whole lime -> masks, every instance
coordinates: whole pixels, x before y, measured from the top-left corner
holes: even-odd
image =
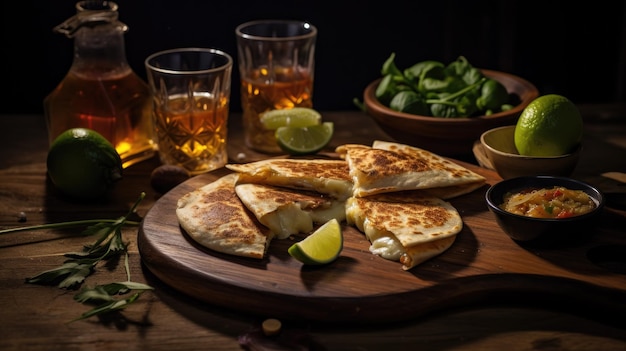
[[[47,157],[47,171],[51,181],[60,191],[74,198],[81,199],[94,199],[102,197],[112,188],[113,184],[122,178],[122,161],[114,146],[105,138],[94,130],[83,128],[72,128],[59,135],[50,146]]]
[[[559,156],[569,153],[581,142],[583,133],[583,120],[578,108],[566,97],[556,94],[547,94],[539,97],[532,101],[522,112],[515,127],[514,142],[519,154],[527,156]]]

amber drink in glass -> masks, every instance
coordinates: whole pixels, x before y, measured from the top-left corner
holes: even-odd
[[[193,175],[210,171],[222,167],[227,161],[227,125],[229,113],[229,106],[232,65],[232,58],[220,50],[204,48],[181,48],[156,53],[148,57],[145,62],[153,97],[153,109],[158,148],[161,161],[165,164],[181,166]]]
[[[285,20],[258,20],[239,25],[235,30],[237,39],[239,72],[241,77],[241,97],[245,142],[248,147],[264,153],[277,153],[281,152],[276,142],[274,131],[265,129],[260,120],[262,114],[267,111],[277,109],[286,109],[296,107],[313,107],[314,57],[317,28],[308,22]]]

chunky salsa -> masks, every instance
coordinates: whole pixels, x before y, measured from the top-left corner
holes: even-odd
[[[536,189],[526,189],[522,191],[513,193],[506,193],[504,197],[504,201],[500,208],[507,211],[515,214],[538,218],[566,218],[584,214],[593,210],[597,205],[588,194],[580,190],[573,190],[558,186],[552,188]]]

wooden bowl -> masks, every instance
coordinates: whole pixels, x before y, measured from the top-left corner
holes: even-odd
[[[525,176],[541,175],[560,176],[570,176],[574,171],[579,160],[582,148],[582,144],[578,144],[576,148],[569,153],[557,156],[525,156],[518,153],[514,140],[515,125],[510,125],[491,129],[483,133],[480,138],[480,142],[487,157],[493,169],[504,179]]]
[[[539,96],[539,91],[533,84],[520,77],[503,72],[488,70],[481,70],[484,75],[502,83],[510,94],[514,94],[519,97],[520,103],[510,110],[497,113],[487,116],[479,116],[468,118],[446,118],[416,115],[395,111],[379,102],[375,94],[376,89],[381,79],[377,79],[368,85],[364,92],[364,101],[367,111],[387,134],[399,142],[419,147],[441,155],[450,157],[471,155],[473,143],[478,140],[483,132],[493,128],[516,123],[519,116],[525,107],[532,101]]]

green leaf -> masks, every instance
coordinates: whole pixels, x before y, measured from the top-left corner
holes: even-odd
[[[85,319],[93,316],[105,314],[120,310],[125,308],[136,300],[142,294],[139,292],[125,299],[115,300],[108,301],[98,306],[87,312],[83,313],[80,317],[72,321],[75,321]]]
[[[472,65],[469,62],[464,56],[459,56],[456,60],[447,65],[445,69],[446,75],[457,76],[463,76],[467,72],[473,69]]]
[[[462,76],[463,82],[464,80],[466,84],[470,85],[475,84],[485,78],[481,71],[479,69],[473,68],[469,70]]]
[[[402,77],[402,72],[399,70],[394,61],[395,59],[395,53],[391,53],[391,54],[388,59],[384,62],[381,71],[382,76],[389,75]]]
[[[112,295],[124,294],[129,292],[131,290],[153,290],[152,287],[145,284],[127,281],[128,282],[121,282],[111,283],[104,285],[97,286],[104,290],[107,294]]]
[[[455,104],[434,103],[430,105],[430,109],[433,116],[440,117],[458,117],[457,109],[456,108],[456,104]]]
[[[424,93],[432,91],[443,91],[447,89],[449,87],[450,83],[449,81],[432,78],[425,78],[421,81],[420,88],[420,92]]]
[[[114,300],[113,296],[116,295],[126,294],[132,290],[153,290],[154,288],[145,284],[127,281],[128,282],[116,282],[103,285],[99,285],[93,288],[84,288],[81,292],[74,296],[74,299],[82,303],[90,301],[94,302],[112,301]]]
[[[26,283],[46,285],[57,285],[61,288],[71,288],[83,282],[86,277],[92,273],[94,265],[94,262],[83,262],[71,260],[67,261],[60,267],[42,272],[31,278],[26,279]]]
[[[508,93],[505,87],[499,82],[493,79],[487,79],[482,85],[481,89],[481,93],[480,97],[476,101],[476,105],[478,109],[482,111],[487,110],[496,110],[500,109],[503,104],[507,103],[509,98]]]
[[[117,228],[116,231],[115,236],[111,238],[109,245],[109,250],[117,252],[118,251],[122,251],[122,252],[126,251],[127,247],[128,244],[123,242],[122,235],[120,228]]]
[[[103,286],[109,294],[119,294],[123,289],[130,290],[154,290],[154,288],[148,285],[141,283],[127,281],[124,282],[111,283]]]
[[[119,224],[122,217],[121,217],[110,223],[106,223],[102,222],[96,224],[88,227],[82,232],[83,235],[88,236],[92,236],[92,235],[100,237],[105,237],[113,231],[115,227]]]
[[[457,103],[457,111],[459,116],[471,116],[477,110],[475,102],[475,98],[471,96],[472,95],[468,93],[460,98]]]
[[[420,95],[413,91],[402,91],[394,96],[390,102],[389,107],[394,110],[402,112],[420,115],[429,115],[429,111],[428,107],[425,102]]]
[[[367,112],[367,110],[366,106],[360,99],[355,97],[354,99],[353,97],[353,103],[360,111]]]
[[[104,302],[111,301],[115,301],[115,299],[107,292],[103,286],[97,286],[92,289],[84,289],[79,293],[74,296],[74,300],[82,303],[90,301]]]
[[[425,78],[443,79],[445,78],[444,65],[437,61],[428,61],[420,62],[404,70],[404,74],[406,78],[416,82]]]

